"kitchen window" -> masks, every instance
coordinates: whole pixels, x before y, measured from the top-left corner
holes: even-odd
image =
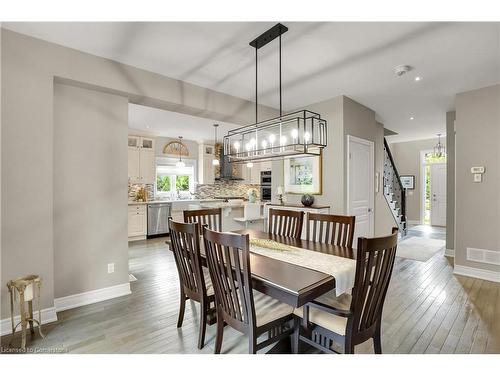
[[[189,197],[194,191],[194,165],[187,165],[182,168],[177,168],[174,162],[167,160],[164,158],[158,158],[156,168],[155,192],[155,196],[161,197],[178,198]]]

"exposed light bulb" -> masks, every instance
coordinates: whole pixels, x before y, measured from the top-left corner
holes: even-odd
[[[254,146],[256,142],[254,138],[251,138],[249,142],[252,147]]]
[[[253,163],[251,162],[249,162],[246,164],[247,168],[252,168],[253,167]]]
[[[180,160],[176,163],[176,167],[179,168],[183,168],[185,167],[185,163],[181,160]]]
[[[245,144],[245,149],[248,151],[250,151],[252,147],[250,143],[249,142]]]
[[[218,166],[220,164],[219,159],[215,158],[212,160],[212,165],[214,166]]]
[[[286,136],[281,136],[280,140],[280,144],[283,146],[285,145],[287,140]]]
[[[240,143],[237,141],[235,142],[234,143],[234,147],[236,150],[236,152],[238,152],[240,147]]]
[[[304,135],[304,139],[306,143],[310,143],[309,142],[311,138],[311,136],[309,132],[305,132]]]
[[[266,148],[267,146],[267,141],[266,140],[262,140],[261,144],[262,148]]]
[[[273,134],[272,133],[269,137],[269,142],[270,140],[271,145],[274,144],[275,140],[276,140],[276,136]]]
[[[416,76],[418,77],[415,77],[415,81],[418,81],[416,82],[421,81],[422,78],[420,76]]]
[[[298,131],[297,129],[293,129],[291,132],[291,135],[294,140],[297,139],[298,135]]]

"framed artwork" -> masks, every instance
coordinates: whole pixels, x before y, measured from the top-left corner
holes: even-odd
[[[413,175],[400,175],[400,180],[402,184],[403,188],[412,190],[415,189],[415,176]]]
[[[322,155],[317,156],[299,157],[284,158],[284,186],[285,194],[322,194]]]

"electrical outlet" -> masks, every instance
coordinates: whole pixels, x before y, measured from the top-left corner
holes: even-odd
[[[108,266],[108,274],[114,273],[114,263],[108,263],[107,268]]]

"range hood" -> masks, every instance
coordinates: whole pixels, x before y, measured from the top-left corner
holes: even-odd
[[[241,171],[239,176],[237,170],[241,170],[241,165],[234,164],[229,161],[229,157],[222,154],[222,151],[220,154],[220,165],[219,172],[220,170],[219,176],[216,176],[215,179],[217,181],[238,181],[245,180],[241,176]]]

